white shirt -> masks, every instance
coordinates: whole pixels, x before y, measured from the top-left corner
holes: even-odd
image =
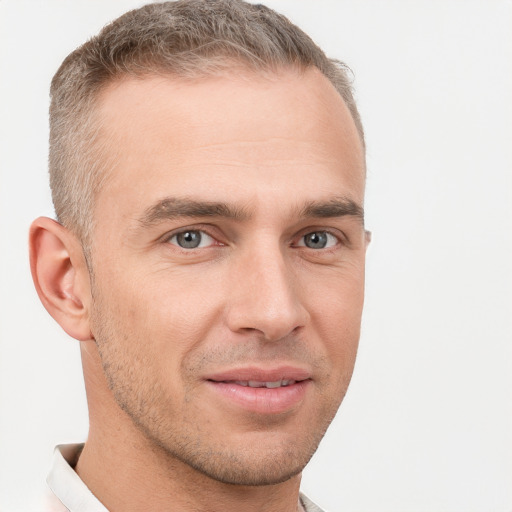
[[[47,482],[51,492],[47,496],[44,505],[43,512],[109,512],[91,492],[73,469],[78,459],[83,448],[83,444],[70,444],[68,445],[60,445],[55,448],[52,465],[47,478]],[[325,512],[312,502],[304,495],[300,493],[300,500],[305,512]]]

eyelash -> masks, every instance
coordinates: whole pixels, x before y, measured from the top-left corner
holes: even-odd
[[[188,250],[199,248],[205,248],[199,245],[204,241],[201,239],[198,246],[194,247],[186,248],[181,246],[177,243],[175,244],[171,242],[174,239],[180,236],[180,235],[184,235],[188,233],[200,233],[202,237],[206,236],[216,242],[216,244],[212,244],[210,243],[207,247],[214,245],[225,245],[218,243],[215,237],[211,235],[204,230],[198,229],[189,229],[185,230],[172,234],[167,240],[168,243],[172,243],[172,245],[175,245],[181,249]]]
[[[190,252],[196,249],[205,249],[214,246],[222,246],[227,245],[218,241],[218,237],[212,234],[206,229],[202,227],[195,227],[191,228],[185,228],[172,233],[165,237],[163,241],[172,245],[185,252]],[[322,228],[305,231],[297,238],[304,243],[300,244],[296,242],[291,245],[294,247],[299,247],[312,250],[316,252],[321,251],[325,252],[334,250],[337,246],[346,244],[343,236],[328,229]],[[185,248],[176,243],[170,242],[177,237],[188,232],[199,233],[208,237],[216,242],[205,247],[196,246],[198,247]],[[306,246],[304,242],[304,238],[315,233],[319,234],[324,233],[328,236],[334,238],[336,242],[330,247],[324,247],[316,249]]]

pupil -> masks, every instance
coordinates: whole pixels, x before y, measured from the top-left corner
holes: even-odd
[[[315,232],[305,236],[305,245],[310,248],[316,249],[320,249],[325,247],[327,243],[327,234],[324,232]]]
[[[179,245],[184,248],[194,248],[198,247],[201,241],[201,234],[197,231],[191,231],[187,232],[181,233],[177,235],[177,240]]]

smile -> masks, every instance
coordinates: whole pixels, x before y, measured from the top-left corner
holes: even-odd
[[[208,377],[206,383],[213,394],[213,398],[232,408],[242,409],[248,412],[263,414],[276,414],[291,411],[297,409],[305,399],[312,383],[311,374],[307,370],[289,367],[283,367],[270,370],[255,368],[245,368],[232,370]]]
[[[235,384],[242,386],[248,386],[254,388],[260,388],[264,387],[269,388],[275,388],[284,387],[295,384],[296,380],[290,380],[284,379],[270,382],[254,381],[255,380],[243,381],[234,381]]]

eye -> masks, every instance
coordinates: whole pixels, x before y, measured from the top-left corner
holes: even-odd
[[[193,249],[207,247],[214,244],[215,240],[209,235],[203,231],[199,230],[187,230],[182,232],[175,234],[169,239],[169,243],[176,245],[184,249]]]
[[[338,239],[333,235],[326,231],[315,231],[302,236],[297,246],[303,246],[313,249],[323,249],[333,247],[338,243]]]

